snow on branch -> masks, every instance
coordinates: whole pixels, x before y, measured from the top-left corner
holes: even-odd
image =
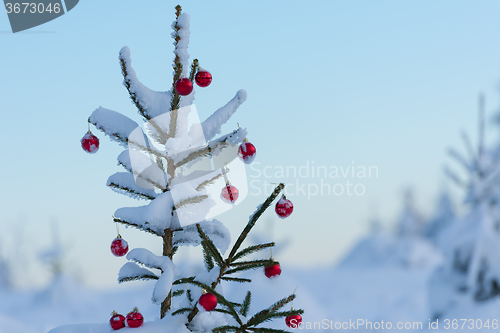
[[[222,254],[225,253],[228,248],[231,241],[230,231],[218,220],[214,219],[215,220],[201,222],[200,226],[202,230],[212,241]],[[174,232],[173,244],[178,245],[197,246],[201,244],[201,240],[195,224],[191,224],[182,228],[182,230]]]
[[[125,150],[117,157],[117,164],[123,166],[127,171],[132,172],[132,166],[130,158],[129,149]]]
[[[130,251],[127,256],[127,259],[144,265],[150,268],[160,269],[162,273],[155,286],[152,297],[152,302],[159,305],[168,295],[171,289],[175,277],[180,273],[168,256],[157,256],[148,250],[143,248],[137,248]]]
[[[170,292],[174,279],[179,273],[179,272],[172,262],[167,258],[173,268],[164,271],[160,278],[155,285],[151,299],[154,304],[160,304],[166,299]]]
[[[193,139],[196,143],[198,136],[203,135],[207,141],[215,137],[216,135],[221,133],[221,126],[226,123],[229,119],[236,111],[241,104],[246,100],[247,96],[246,91],[242,89],[237,92],[234,98],[229,101],[226,105],[220,108],[216,111],[202,123],[203,134],[198,132],[195,127],[191,129],[189,134]]]
[[[136,280],[149,280],[153,279],[158,280],[159,278],[157,275],[145,268],[141,267],[135,263],[131,262],[127,262],[127,263],[123,265],[118,274],[118,279],[119,283]]]
[[[127,144],[129,135],[135,130],[139,127],[138,124],[129,118],[117,112],[100,107],[94,111],[89,118],[89,122],[95,125],[98,129],[102,131],[112,139],[120,143],[125,146]]]
[[[117,172],[109,177],[106,185],[115,191],[119,193],[124,194],[136,199],[143,199],[152,200],[157,197],[157,193],[153,190],[144,188],[137,186],[136,182],[132,173],[128,172]]]
[[[131,98],[142,116],[149,120],[166,113],[170,111],[169,108],[170,102],[172,95],[171,91],[163,92],[153,91],[142,84],[138,79],[134,70],[131,65],[130,50],[129,48],[125,46],[121,50],[119,54],[119,58],[124,78],[123,83],[129,92]],[[159,133],[163,134],[166,142],[166,130],[159,127],[157,129]]]
[[[163,236],[164,231],[160,230],[157,228],[149,228],[149,227],[132,222],[117,218],[113,216],[113,221],[117,223],[124,224],[122,225],[133,227],[160,237]]]
[[[179,15],[176,21],[173,22],[173,26],[177,25],[180,29],[176,30],[176,35],[181,38],[176,43],[176,47],[174,53],[178,56],[183,68],[183,74],[187,76],[187,70],[189,67],[189,55],[187,49],[189,44],[190,30],[189,31],[190,25],[190,17],[187,13],[183,13]],[[172,37],[176,38],[176,36]]]
[[[163,270],[164,268],[169,269],[169,265],[170,259],[165,256],[156,256],[150,251],[146,249],[142,248],[135,248],[128,253],[126,257],[128,260],[136,262],[142,264],[147,267],[157,269]]]
[[[171,224],[172,214],[172,210],[174,206],[171,194],[170,192],[164,192],[159,195],[152,201],[148,205],[136,207],[126,207],[116,210],[114,215],[118,222],[130,225],[146,231],[152,232],[159,235],[163,235],[165,229],[169,228]]]

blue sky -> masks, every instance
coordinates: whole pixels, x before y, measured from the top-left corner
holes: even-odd
[[[197,90],[195,104],[202,120],[228,101],[241,87],[248,92],[248,98],[222,131],[233,130],[238,122],[249,130],[249,139],[259,150],[254,169],[311,165],[331,167],[378,166],[378,177],[348,180],[366,187],[364,196],[318,196],[290,195],[296,210],[288,220],[278,220],[272,211],[264,216],[256,231],[263,234],[273,228],[274,240],[290,243],[278,259],[285,265],[328,265],[339,259],[358,237],[367,232],[367,219],[376,212],[389,227],[400,210],[405,186],[413,187],[420,209],[430,214],[440,188],[447,183],[441,168],[450,161],[445,152],[451,146],[463,150],[458,131],[466,129],[476,141],[477,97],[484,92],[489,116],[498,106],[498,86],[500,75],[500,44],[498,40],[500,3],[493,1],[402,2],[398,1],[290,1],[216,2],[191,1],[180,4],[191,17],[190,55],[214,75],[211,87]],[[72,11],[55,20],[25,32],[12,35],[6,14],[0,15],[0,81],[2,120],[2,173],[0,250],[16,259],[31,258],[50,243],[50,221],[58,221],[67,253],[68,270],[81,272],[85,280],[94,285],[115,285],[117,271],[125,260],[112,257],[108,247],[116,233],[110,217],[118,207],[139,204],[113,192],[104,185],[109,175],[121,169],[116,166],[116,157],[122,150],[96,130],[102,145],[97,155],[84,154],[78,143],[87,130],[87,117],[100,105],[140,120],[123,87],[117,52],[125,45],[131,48],[132,64],[142,82],[154,90],[168,90],[171,84],[172,42],[170,35],[175,3],[163,1],[142,2],[110,0],[103,2],[81,1]],[[254,195],[221,218],[235,238],[255,206],[266,198]],[[130,228],[121,233],[133,247],[160,247],[159,241]],[[256,170],[248,169],[249,180],[265,181]],[[488,125],[489,142],[495,142],[498,129]],[[300,179],[306,184],[320,184],[320,178]],[[345,183],[346,179],[323,179],[330,184]],[[270,180],[294,184],[294,177]],[[24,242],[13,241],[12,234],[23,235]],[[43,272],[43,267],[33,264],[31,270]]]

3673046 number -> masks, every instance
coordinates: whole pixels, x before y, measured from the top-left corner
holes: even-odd
[[[445,319],[443,328],[446,329],[476,329],[498,329],[499,325],[498,324],[498,319],[492,319],[494,320],[487,319],[484,323],[482,319],[455,319],[449,320],[451,319]]]
[[[12,13],[17,14],[24,14],[29,13],[33,14],[46,12],[51,13],[53,12],[57,14],[61,11],[61,7],[60,3],[50,3],[46,6],[42,3],[5,3],[7,15]]]

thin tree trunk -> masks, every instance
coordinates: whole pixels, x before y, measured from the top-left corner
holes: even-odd
[[[173,231],[169,228],[165,229],[163,239],[163,256],[168,256],[171,260],[172,258],[173,240]],[[167,297],[161,304],[161,318],[164,318],[166,313],[170,310],[171,306],[171,292],[170,292]]]

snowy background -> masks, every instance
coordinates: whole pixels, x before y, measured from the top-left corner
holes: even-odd
[[[453,271],[456,248],[475,258],[473,268],[491,282],[499,276],[497,265],[496,212],[485,212],[477,197],[489,204],[497,195],[474,180],[475,168],[459,134],[462,129],[469,134],[476,154],[478,142],[477,103],[479,92],[486,96],[486,155],[482,160],[495,179],[499,129],[491,119],[498,112],[498,84],[500,76],[500,44],[497,40],[499,3],[495,1],[472,2],[448,1],[404,4],[394,1],[354,4],[321,1],[295,2],[208,3],[193,1],[181,5],[191,16],[190,54],[215,76],[210,89],[197,89],[196,107],[203,119],[243,87],[248,93],[248,100],[223,131],[235,130],[237,121],[249,130],[249,139],[259,150],[255,165],[247,169],[249,181],[264,192],[264,181],[304,185],[305,193],[289,193],[296,208],[291,218],[279,221],[271,212],[263,216],[256,230],[255,241],[274,239],[280,247],[274,257],[282,263],[283,275],[273,282],[255,271],[255,295],[270,295],[272,300],[289,294],[299,284],[296,306],[305,309],[304,322],[360,320],[426,323],[440,312],[443,318],[491,320],[498,318],[498,297],[474,302],[475,282]],[[2,123],[2,178],[0,229],[0,332],[45,332],[56,326],[71,323],[107,322],[111,310],[127,312],[137,305],[149,321],[158,316],[158,309],[148,301],[152,286],[145,283],[116,284],[117,273],[124,260],[112,257],[108,246],[117,233],[110,217],[119,206],[137,204],[105,188],[106,177],[117,171],[115,158],[121,150],[96,131],[102,145],[97,155],[84,154],[79,145],[92,110],[101,105],[134,117],[136,111],[126,94],[118,64],[118,51],[127,44],[134,54],[134,67],[144,83],[156,90],[168,90],[171,79],[172,44],[169,35],[175,4],[156,1],[145,3],[112,1],[103,3],[81,2],[68,15],[28,31],[12,35],[6,14],[0,16],[0,80]],[[338,177],[286,177],[276,173],[280,168],[312,166],[345,168],[377,166],[378,177],[360,178],[347,173]],[[250,182],[250,195],[235,209],[219,216],[235,237],[256,205],[263,201],[266,193],[253,193]],[[362,184],[366,190],[363,195],[324,195],[308,193],[308,186],[323,184]],[[125,229],[120,233],[134,247],[162,248],[151,236]],[[181,251],[176,259],[188,269],[196,270],[198,251]],[[450,165],[466,183],[465,190],[449,180],[442,166]],[[451,146],[466,156],[466,172],[445,151]],[[254,299],[255,309],[268,304],[265,297]],[[470,231],[468,225],[484,226]],[[475,244],[489,244],[480,250]]]

